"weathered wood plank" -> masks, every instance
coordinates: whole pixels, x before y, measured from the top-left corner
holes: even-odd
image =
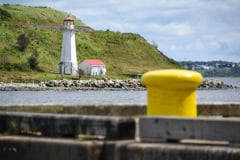
[[[92,116],[55,114],[34,113],[14,112],[2,112],[0,115],[0,132],[6,132],[9,134],[35,133],[39,133],[43,136],[48,137],[75,137],[78,135],[83,135],[100,136],[106,139],[134,139],[135,133],[135,120],[131,118],[123,117],[99,116]]]
[[[231,147],[227,146],[221,146],[193,145],[166,143],[133,143],[131,144],[117,145],[117,148],[114,150],[117,150],[116,154],[117,160],[239,160],[240,158],[240,148]]]
[[[206,103],[204,104],[198,104],[198,115],[205,115],[209,116],[220,115],[224,117],[240,117],[240,104],[238,103]]]
[[[208,140],[231,141],[240,143],[240,119],[234,118],[195,118],[191,118],[169,117],[142,117],[139,121],[139,127],[140,131],[139,132],[140,138],[143,142],[146,141],[165,141],[172,140],[191,139]]]
[[[61,113],[68,114],[91,115],[99,115],[120,116],[127,116],[146,115],[146,105],[142,104],[123,104],[125,105],[110,104],[104,105],[106,104],[88,105],[56,105],[52,104],[54,105],[0,105],[0,111],[3,112],[9,111],[10,112],[29,112],[52,113]],[[199,104],[197,105],[198,111],[198,115],[208,116],[212,116],[235,117],[240,117],[240,103],[207,103],[203,104]]]

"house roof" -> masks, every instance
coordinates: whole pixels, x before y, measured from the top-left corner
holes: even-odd
[[[74,21],[74,19],[69,16],[65,18],[64,17],[64,21]]]
[[[93,59],[88,59],[84,61],[92,65],[101,66],[105,66],[105,65],[101,60]]]

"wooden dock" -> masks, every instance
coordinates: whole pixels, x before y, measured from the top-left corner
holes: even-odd
[[[88,115],[92,115],[125,116],[139,116],[146,115],[146,105],[133,104],[121,105],[112,104],[104,105],[61,105],[55,104],[57,105],[51,104],[53,105],[1,105],[0,108],[0,112],[10,111],[15,112],[26,112],[49,113],[54,113],[69,114]],[[240,103],[207,103],[203,104],[198,104],[197,107],[198,116],[211,116],[234,117],[240,117]]]
[[[30,106],[22,107],[20,112],[4,111],[0,111],[0,159],[7,160],[51,160],[55,159],[62,160],[148,160],[163,159],[174,160],[178,159],[187,160],[236,160],[240,159],[240,120],[239,105],[235,104],[216,104],[221,107],[215,107],[214,104],[205,104],[197,107],[202,115],[197,118],[171,117],[157,116],[140,116],[140,114],[136,117],[122,116],[109,116],[110,113],[117,113],[109,110],[114,106],[106,106],[97,110],[98,106],[88,106],[88,109],[81,111],[82,107],[78,106],[65,106],[68,113],[62,111],[63,108],[58,108],[59,113],[44,113],[30,112]],[[129,107],[129,112],[140,111],[144,111],[144,106],[134,106],[116,106],[115,108],[119,107],[127,112]],[[99,111],[107,115],[83,115],[83,113],[89,113],[89,108],[96,109],[94,112]],[[2,106],[6,109],[15,109],[18,107]],[[81,112],[80,114],[71,114],[76,111]],[[208,108],[208,112],[203,108]],[[123,112],[118,110],[118,114]],[[22,112],[27,110],[29,112]]]

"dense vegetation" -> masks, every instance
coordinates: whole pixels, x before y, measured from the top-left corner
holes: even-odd
[[[63,19],[70,14],[45,7],[28,7],[17,5],[10,5],[6,4],[1,6],[0,7],[0,71],[1,69],[0,81],[9,81],[10,79],[14,81],[23,81],[27,79],[31,80],[31,77],[35,77],[36,80],[44,80],[44,78],[36,78],[39,76],[32,76],[41,74],[42,76],[52,74],[49,78],[61,78],[62,76],[57,75],[58,65],[60,59],[62,35],[61,31],[59,29],[48,27],[36,27],[39,26],[61,26]],[[77,32],[76,35],[77,57],[79,62],[85,59],[102,59],[106,64],[109,75],[117,75],[137,73],[142,73],[150,70],[164,68],[178,68],[179,64],[168,58],[155,47],[147,42],[144,38],[137,34],[115,32],[109,31],[81,32]],[[84,26],[84,23],[72,16],[76,19],[74,24],[77,26]]]

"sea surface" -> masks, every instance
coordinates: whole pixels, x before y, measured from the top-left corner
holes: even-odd
[[[0,105],[35,105],[42,104],[40,105],[49,104],[63,104],[67,105],[88,104],[147,104],[147,91],[87,91],[51,91],[0,91]],[[207,79],[215,79],[220,80],[226,83],[226,84],[230,84],[239,87],[234,89],[214,90],[197,90],[197,102],[200,103],[240,103],[240,78],[222,78],[216,77]]]

